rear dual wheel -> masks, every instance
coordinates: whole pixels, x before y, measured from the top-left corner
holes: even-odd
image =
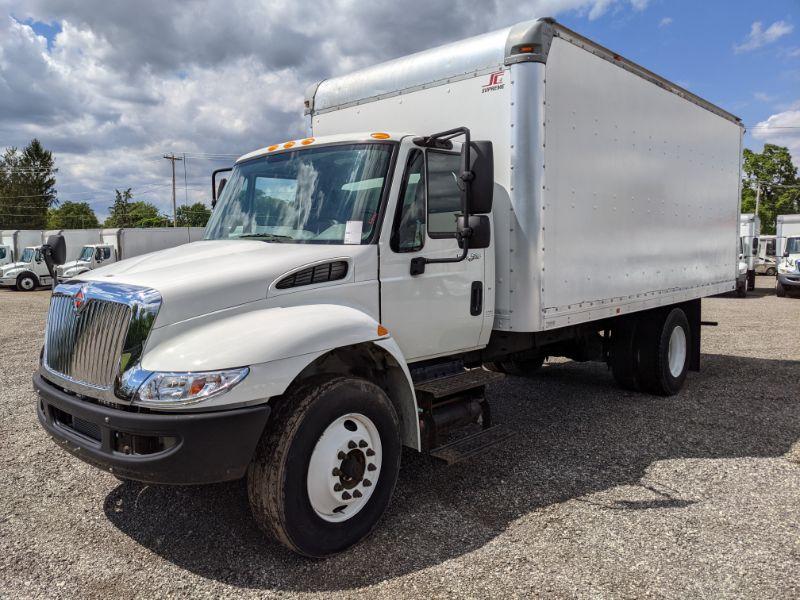
[[[652,311],[633,318],[621,321],[612,333],[612,345],[610,361],[613,375],[620,386],[626,389],[644,391],[659,395],[667,396],[676,394],[681,388],[687,375],[691,342],[691,333],[687,317],[682,309],[674,308],[669,311]]]
[[[398,476],[401,448],[398,417],[390,400],[380,387],[364,379],[336,377],[317,381],[300,387],[278,406],[261,441],[248,471],[248,495],[255,520],[264,531],[294,551],[310,557],[324,557],[344,550],[370,534],[388,505]]]

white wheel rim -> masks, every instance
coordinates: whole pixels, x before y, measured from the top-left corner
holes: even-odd
[[[686,335],[682,327],[676,326],[672,331],[669,342],[668,355],[669,368],[672,376],[676,378],[680,376],[683,371],[686,359],[687,348]]]
[[[311,455],[307,477],[307,491],[312,508],[319,517],[330,522],[341,522],[350,519],[366,505],[376,487],[381,470],[382,448],[379,433],[373,422],[363,414],[351,413],[338,418],[327,427],[318,440]]]
[[[25,290],[29,290],[33,288],[33,280],[29,278],[26,277],[21,280],[21,287]]]

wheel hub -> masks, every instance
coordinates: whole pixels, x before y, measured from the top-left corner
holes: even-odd
[[[325,520],[335,522],[345,521],[361,510],[368,500],[380,475],[382,448],[378,430],[369,418],[362,414],[353,413],[337,418],[327,427],[318,440],[310,457],[307,479],[307,488],[310,502],[317,515]]]

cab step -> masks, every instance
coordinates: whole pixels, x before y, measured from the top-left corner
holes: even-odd
[[[442,460],[448,464],[456,463],[472,457],[513,437],[516,432],[501,425],[496,425],[431,450],[429,454],[435,458]]]
[[[457,395],[486,385],[504,379],[504,374],[480,368],[476,368],[451,375],[415,384],[416,393],[426,395],[435,400]]]

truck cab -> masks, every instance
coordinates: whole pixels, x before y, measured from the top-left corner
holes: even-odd
[[[19,261],[5,265],[0,270],[0,286],[14,288],[19,291],[31,291],[40,286],[49,285],[52,281],[42,255],[41,246],[27,246],[20,255]]]
[[[59,276],[69,278],[93,269],[100,266],[104,266],[112,263],[116,261],[116,253],[115,248],[107,244],[87,244],[82,247],[77,259],[73,261],[70,261],[59,267]]]
[[[786,237],[783,242],[783,252],[781,257],[778,262],[776,292],[778,296],[785,297],[788,291],[800,291],[800,235]]]
[[[0,268],[14,262],[13,249],[10,245],[1,244],[0,247]]]

